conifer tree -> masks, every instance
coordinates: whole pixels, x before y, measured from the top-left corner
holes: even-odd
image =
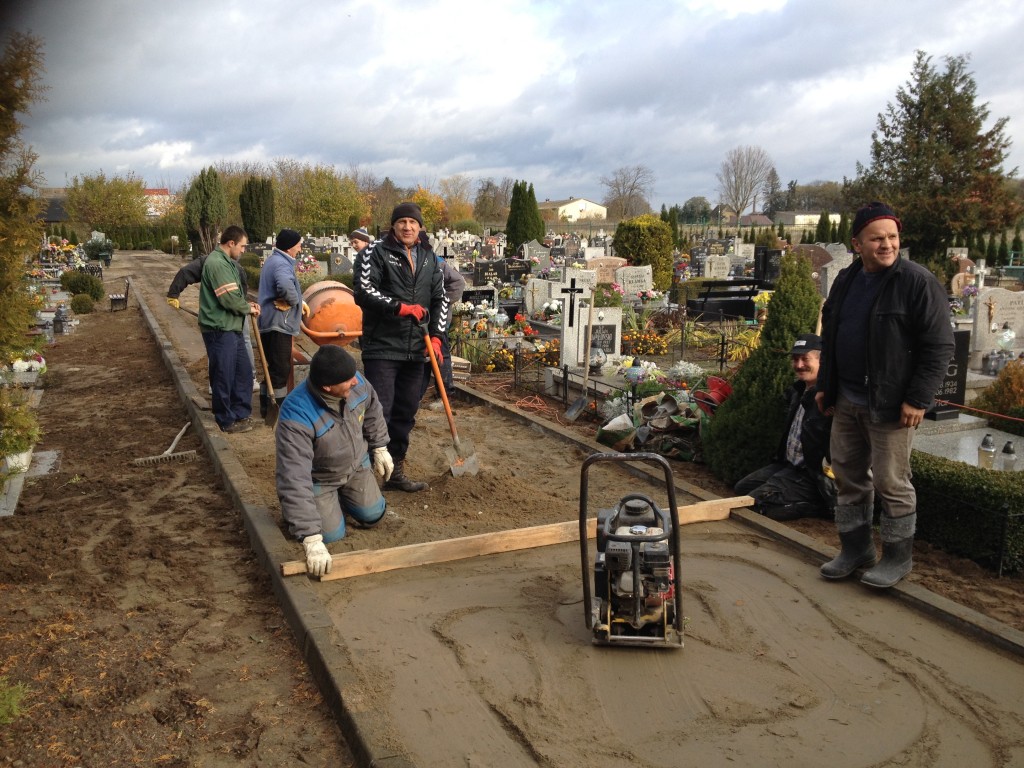
[[[780,277],[769,305],[759,344],[732,379],[733,393],[717,410],[702,435],[705,460],[717,476],[731,485],[750,472],[768,463],[785,428],[786,408],[783,392],[794,381],[789,353],[798,334],[813,332],[816,327],[821,300],[811,276],[811,264],[806,258],[787,253],[783,258]]]
[[[823,210],[820,214],[814,235],[814,242],[828,242],[830,238],[830,223],[828,210]]]
[[[212,166],[202,170],[190,185],[185,197],[185,224],[189,232],[189,238],[193,243],[194,251],[198,245],[197,255],[212,252],[218,243],[218,233],[227,216],[227,201],[216,170]]]
[[[896,97],[878,117],[876,130],[872,134],[870,167],[857,164],[857,176],[850,189],[860,201],[880,200],[892,204],[905,225],[900,245],[909,247],[916,261],[945,265],[945,250],[956,230],[997,230],[1010,226],[1021,214],[1021,205],[1007,179],[1013,174],[1003,169],[1011,145],[1006,117],[990,120],[988,105],[976,102],[977,85],[968,68],[968,56],[944,57],[945,67],[937,67],[926,53],[918,50],[909,81],[897,90]]]
[[[514,254],[522,244],[528,241],[527,233],[528,225],[525,212],[526,200],[525,182],[517,181],[513,185],[506,227],[507,247]]]
[[[530,225],[525,243],[534,240],[541,241],[545,238],[546,228],[540,213],[533,185],[531,182],[528,187],[527,196],[527,212]]]
[[[973,247],[973,252],[969,254],[971,259],[975,261],[982,258],[985,258],[986,248],[986,242],[983,232],[979,230],[976,234],[976,238]]]
[[[1018,225],[1015,230],[1014,238],[1011,244],[1011,252],[1015,255],[1017,259],[1021,259],[1022,251],[1024,251],[1024,241],[1022,241],[1020,225]]]
[[[990,266],[995,265],[998,252],[998,248],[994,234],[989,234],[988,241],[985,253],[986,262]]]
[[[1004,265],[1008,263],[1009,259],[1009,246],[1007,238],[1006,230],[1004,229],[1001,234],[995,265]]]
[[[841,214],[836,237],[835,242],[845,244],[849,249],[850,245],[850,234],[851,224],[847,214],[844,210]]]
[[[274,222],[275,213],[273,183],[271,179],[253,176],[249,176],[243,184],[239,196],[239,205],[242,218],[242,224],[251,242],[262,243],[275,232]]]

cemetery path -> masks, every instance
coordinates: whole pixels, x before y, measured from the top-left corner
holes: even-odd
[[[111,313],[99,305],[74,331],[43,351],[48,364],[40,410],[43,438],[36,448],[36,464],[49,452],[58,452],[54,472],[26,478],[15,516],[0,519],[0,678],[27,685],[21,716],[0,727],[0,765],[32,766],[131,765],[353,765],[351,755],[297,648],[270,588],[269,578],[252,555],[238,513],[216,477],[193,429],[185,433],[175,451],[198,450],[198,461],[135,466],[131,460],[164,452],[188,418],[150,333],[133,301],[127,311]]]
[[[685,529],[687,648],[675,654],[591,649],[581,615],[578,549],[566,546],[315,585],[354,662],[362,708],[382,715],[378,743],[414,757],[417,766],[502,765],[598,766],[721,763],[723,754],[738,764],[1008,765],[1024,759],[1024,665],[855,584],[832,585],[814,577],[814,565],[734,521]],[[29,685],[25,714],[0,732],[0,764],[46,765],[117,764],[213,765],[352,764],[345,744],[310,678],[233,509],[190,431],[175,450],[198,449],[200,461],[133,467],[129,460],[162,452],[185,421],[184,411],[134,301],[127,312],[97,312],[49,350],[40,451],[60,451],[57,471],[28,480],[16,515],[0,524],[0,586],[7,615],[0,619],[0,674]],[[477,478],[451,478],[443,448],[451,443],[444,414],[424,407],[413,435],[410,470],[432,484],[424,494],[389,493],[386,522],[372,531],[354,530],[331,551],[404,544],[576,518],[581,453],[489,409],[456,403],[459,432],[475,442],[483,470]],[[1024,589],[1019,579],[996,580],[962,561],[921,549],[911,580],[1024,630]],[[205,358],[192,318],[166,307],[162,296],[180,262],[155,254],[119,254],[109,280],[129,270],[162,328],[205,393]],[[263,427],[227,438],[251,483],[244,493],[277,514],[272,433]],[[637,490],[663,502],[665,493],[611,470],[592,481],[593,511]],[[697,465],[677,464],[677,477],[731,496]],[[830,523],[797,520],[791,526],[835,546]],[[480,379],[495,397],[508,394],[498,379]],[[591,424],[571,427],[585,436]]]

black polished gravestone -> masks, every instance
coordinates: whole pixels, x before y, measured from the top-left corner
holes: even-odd
[[[491,308],[494,308],[496,304],[497,290],[493,288],[483,287],[477,288],[465,288],[462,295],[462,302],[466,302],[478,307],[482,302],[486,301]]]
[[[965,401],[966,382],[968,366],[970,330],[957,330],[953,332],[955,348],[953,356],[950,360],[945,376],[936,394],[936,404],[926,413],[925,417],[936,421],[955,418],[959,416],[960,410],[956,405],[964,405]]]
[[[472,281],[474,286],[484,286],[488,284],[496,285],[504,282],[499,273],[499,262],[487,261],[478,261],[474,263]]]
[[[496,261],[486,262],[479,261],[475,263],[473,281],[474,285],[485,285],[490,282],[495,285],[512,283],[517,285],[524,276],[531,274],[532,263],[522,259],[505,259]]]
[[[505,276],[502,282],[509,283],[520,283],[522,278],[531,274],[532,266],[532,262],[522,259],[511,258],[499,262],[499,272],[504,271]]]
[[[754,275],[757,280],[761,282],[763,288],[772,289],[780,277],[781,273],[781,263],[783,251],[779,249],[770,249],[758,245],[755,249],[755,268]]]
[[[593,324],[591,331],[591,348],[600,348],[605,354],[610,356],[618,353],[616,346],[616,338],[617,326],[614,324]]]

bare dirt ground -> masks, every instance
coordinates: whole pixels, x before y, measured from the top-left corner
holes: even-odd
[[[301,659],[262,571],[250,552],[240,520],[200,450],[198,462],[133,466],[131,459],[162,453],[188,419],[135,304],[126,312],[84,315],[77,330],[44,351],[49,366],[40,411],[44,436],[36,451],[60,451],[57,471],[27,480],[15,516],[0,519],[0,674],[28,686],[22,716],[0,730],[0,764],[25,766],[130,765],[350,765],[347,748]],[[199,449],[199,440],[190,430],[175,451]]]
[[[802,765],[1010,765],[1024,763],[1024,673],[1019,662],[975,644],[853,584],[835,590],[813,578],[814,567],[733,523],[687,528],[689,620],[686,656],[621,654],[622,665],[608,678],[607,653],[591,654],[580,610],[578,553],[566,547],[512,556],[512,583],[500,582],[494,560],[319,585],[363,671],[364,695],[395,719],[382,728],[398,754],[417,750],[422,765],[672,765],[675,760]],[[0,619],[0,674],[29,686],[24,715],[0,730],[0,761],[26,766],[352,764],[346,746],[296,652],[294,640],[247,545],[237,514],[208,468],[197,438],[188,432],[176,450],[199,449],[199,462],[133,467],[130,459],[162,452],[187,419],[134,301],[127,312],[86,315],[76,331],[48,350],[41,450],[60,450],[58,471],[27,481],[16,516],[0,520],[0,587],[6,612]],[[576,518],[582,452],[479,406],[456,403],[459,433],[476,442],[483,469],[474,481],[452,478],[442,449],[451,442],[443,412],[423,409],[413,439],[410,472],[432,483],[426,494],[388,493],[388,517],[373,531],[354,530],[331,550],[377,548]],[[1024,579],[994,576],[918,544],[912,581],[1024,631]],[[120,270],[132,272],[168,336],[175,342],[196,335],[191,319],[166,307],[160,297],[180,263],[167,257],[118,255]],[[276,511],[271,430],[262,427],[228,439],[251,481],[253,501]],[[593,510],[637,490],[664,502],[664,491],[609,469],[593,476]],[[674,464],[677,477],[722,495],[733,495],[698,465]],[[834,546],[834,530],[825,521],[796,521],[792,527]],[[189,370],[205,392],[205,363],[193,337]],[[680,728],[670,734],[653,726],[650,713],[670,712]],[[476,380],[493,394],[519,400],[499,379]],[[454,749],[461,732],[481,735],[473,749]],[[849,600],[858,623],[830,603]],[[598,758],[580,762],[593,744]],[[573,427],[592,436],[596,424]],[[811,637],[826,649],[803,648]],[[890,736],[873,738],[871,724]],[[539,412],[557,420],[558,408]]]

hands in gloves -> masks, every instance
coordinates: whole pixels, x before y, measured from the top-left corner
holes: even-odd
[[[180,303],[178,298],[174,298],[168,297],[167,300],[167,304],[176,310],[180,310]]]
[[[305,301],[301,301],[301,313],[302,317],[308,317],[310,314],[310,307]]]
[[[408,304],[403,303],[399,305],[398,316],[410,316],[414,318],[417,323],[421,322],[426,314],[426,309],[420,305],[416,304]]]
[[[324,544],[322,535],[316,534],[304,538],[302,542],[305,551],[307,568],[308,573],[319,577],[330,572],[332,564],[332,557]]]
[[[280,311],[286,312],[290,309],[291,305],[287,302],[281,299],[278,299],[273,302],[274,307]]]
[[[394,466],[392,458],[386,447],[379,447],[372,450],[371,454],[373,470],[377,474],[382,476],[384,483],[388,481],[392,474]]]
[[[431,337],[430,340],[434,353],[435,357],[439,363],[442,359],[442,340],[438,337]]]

